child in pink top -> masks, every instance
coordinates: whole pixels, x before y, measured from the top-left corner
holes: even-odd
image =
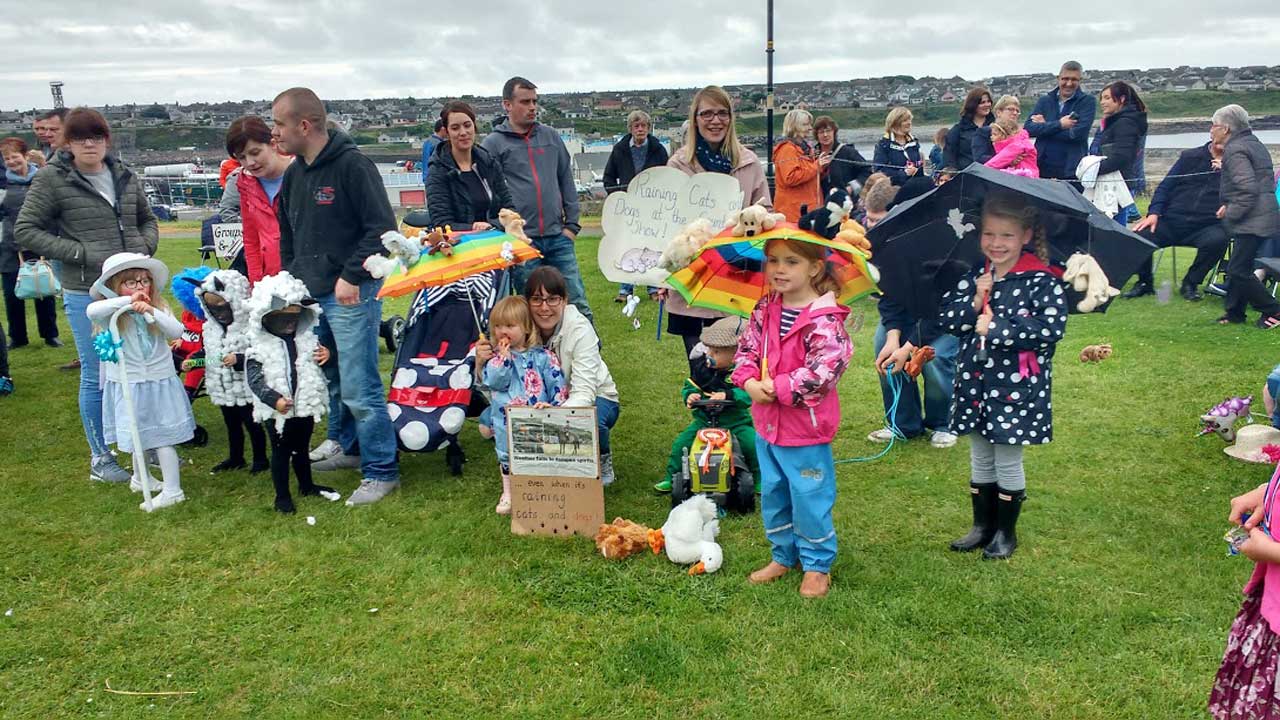
[[[1280,664],[1280,625],[1280,543],[1273,538],[1274,523],[1280,520],[1275,496],[1280,487],[1280,465],[1270,481],[1245,494],[1232,499],[1230,521],[1249,530],[1249,537],[1239,548],[1240,552],[1256,562],[1253,574],[1243,590],[1246,598],[1230,630],[1222,663],[1210,693],[1208,708],[1211,715],[1219,720],[1230,718],[1271,718],[1280,716],[1280,694],[1277,690],[1277,671]]]
[[[986,162],[986,166],[1009,173],[1026,177],[1039,178],[1039,174],[1036,149],[1027,131],[1019,127],[1015,121],[1007,118],[1000,118],[991,125],[991,135],[993,147],[996,151],[996,155]]]
[[[837,282],[824,246],[799,241],[776,239],[766,243],[766,275],[772,290],[758,302],[738,345],[732,381],[751,396],[761,476],[761,509],[766,535],[772,546],[772,561],[749,577],[754,584],[776,581],[798,564],[805,570],[800,592],[804,597],[823,597],[829,589],[829,573],[836,554],[836,537],[832,517],[835,495],[835,468],[830,444],[840,420],[837,384],[848,364],[853,348],[843,324],[849,310],[836,302]]]

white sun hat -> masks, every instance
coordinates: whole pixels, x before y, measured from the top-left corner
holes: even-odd
[[[145,269],[152,275],[152,292],[161,291],[168,285],[169,271],[163,262],[145,254],[130,252],[121,252],[110,256],[103,264],[102,273],[90,288],[90,293],[93,298],[99,300],[117,296],[107,285],[112,277],[122,271],[130,269]]]

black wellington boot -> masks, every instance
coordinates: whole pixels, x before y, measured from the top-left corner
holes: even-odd
[[[1026,495],[1025,491],[1012,491],[998,490],[996,504],[996,532],[983,552],[983,558],[999,560],[1010,558],[1017,546],[1016,527],[1022,505],[1025,500]]]
[[[992,483],[979,485],[971,483],[970,487],[973,517],[973,526],[965,536],[950,543],[950,549],[960,552],[969,552],[986,546],[991,540],[996,530],[996,485]]]

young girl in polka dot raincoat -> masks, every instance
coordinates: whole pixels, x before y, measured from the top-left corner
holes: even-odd
[[[1048,266],[1044,233],[1036,209],[1014,195],[989,194],[983,206],[981,247],[987,260],[942,297],[941,320],[945,331],[960,339],[952,407],[952,432],[971,435],[971,495],[974,525],[966,536],[950,544],[957,552],[983,548],[985,559],[1010,558],[1017,544],[1015,529],[1026,489],[1022,457],[1023,446],[1049,443],[1052,437],[1052,364],[1055,347],[1064,334],[1068,309],[1060,272]]]

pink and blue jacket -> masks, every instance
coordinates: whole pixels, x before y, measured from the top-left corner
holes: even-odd
[[[992,143],[997,154],[984,164],[989,167],[1009,173],[1026,177],[1039,178],[1038,157],[1036,149],[1027,131],[1023,129],[1015,135]]]
[[[781,335],[780,324],[782,303],[779,295],[771,292],[758,302],[740,339],[735,359],[736,368],[731,377],[733,383],[742,388],[747,381],[761,378],[761,360],[767,358],[766,369],[774,384],[777,400],[770,403],[752,403],[751,410],[757,435],[771,444],[783,446],[821,445],[831,442],[840,423],[839,401],[836,387],[852,356],[852,344],[843,324],[849,311],[837,303],[833,294],[823,295],[801,311],[787,334]]]

